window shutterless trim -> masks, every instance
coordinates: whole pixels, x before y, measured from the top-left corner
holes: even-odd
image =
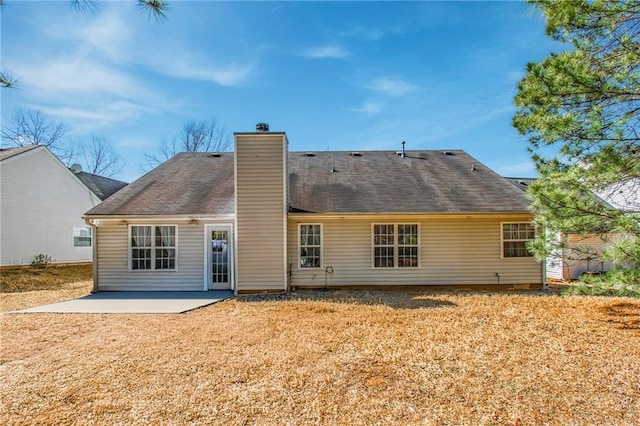
[[[525,243],[531,241],[535,238],[535,229],[533,225],[529,222],[500,222],[500,247],[501,259],[528,259],[533,257],[533,255],[527,248],[527,256],[505,256],[505,242],[523,242]],[[522,239],[519,238],[515,239],[509,239],[505,240],[504,229],[504,225],[527,225],[527,232],[532,231],[534,236],[532,238]]]
[[[178,270],[178,225],[174,224],[149,224],[142,223],[138,224],[128,224],[128,272],[148,272],[152,271],[169,272],[174,272]],[[148,249],[151,251],[150,258],[150,268],[138,269],[133,269],[133,251],[134,247],[132,245],[132,227],[151,227],[151,232],[150,237],[152,245],[143,247],[140,249]],[[156,268],[156,250],[161,250],[163,246],[156,246],[155,242],[156,236],[156,227],[174,227],[174,246],[168,246],[167,249],[174,249],[174,268]]]
[[[420,257],[421,249],[420,239],[421,229],[420,223],[413,222],[415,223],[371,223],[371,269],[416,269],[421,267],[421,261]],[[393,226],[393,244],[376,244],[375,239],[376,235],[375,230],[376,226]],[[417,244],[400,244],[399,237],[399,226],[415,226],[416,230]],[[393,266],[375,266],[376,258],[376,248],[391,248],[393,251]],[[416,248],[416,266],[399,266],[399,254],[400,248]]]
[[[323,250],[324,245],[323,242],[324,232],[322,223],[298,223],[297,243],[297,264],[299,270],[318,270],[323,268],[324,255]],[[301,265],[302,255],[302,251],[303,247],[320,247],[320,265],[316,267],[304,267]],[[303,226],[320,226],[320,245],[303,245],[301,241],[302,234],[301,232]]]
[[[93,247],[93,231],[91,226],[85,225],[74,225],[72,233],[72,246],[77,248],[88,247]],[[84,239],[89,238],[89,245],[80,245],[76,244],[76,238],[80,238]],[[80,235],[82,230],[88,230],[90,235]]]

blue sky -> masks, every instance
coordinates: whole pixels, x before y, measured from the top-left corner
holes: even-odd
[[[287,131],[291,151],[336,150],[398,150],[404,140],[408,149],[462,149],[505,176],[535,176],[535,170],[526,149],[526,141],[511,126],[516,85],[529,61],[540,61],[558,47],[544,35],[544,19],[523,2],[257,2],[171,1],[167,19],[159,22],[140,13],[133,1],[96,2],[99,11],[83,12],[72,9],[69,1],[36,2],[7,0],[1,9],[2,67],[20,78],[18,90],[1,90],[3,124],[19,109],[39,109],[49,118],[69,125],[67,136],[73,143],[89,139],[91,135],[108,137],[126,164],[119,178],[130,182],[140,176],[144,153],[155,154],[160,140],[178,134],[185,120],[214,118],[229,132],[254,130],[256,122],[268,122],[272,131]]]

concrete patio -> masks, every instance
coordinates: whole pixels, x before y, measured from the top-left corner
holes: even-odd
[[[171,314],[182,313],[202,307],[233,297],[233,291],[181,292],[101,292],[70,300],[11,312],[9,313],[68,313],[103,314],[108,313],[131,314]]]

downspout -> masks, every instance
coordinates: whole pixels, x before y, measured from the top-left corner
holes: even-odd
[[[98,283],[98,248],[97,227],[91,219],[85,219],[85,223],[92,227],[92,247],[93,257],[92,268],[93,286],[92,293],[97,293],[99,288]]]

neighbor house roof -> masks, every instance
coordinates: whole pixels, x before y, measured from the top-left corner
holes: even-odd
[[[527,178],[509,177],[505,177],[505,179],[509,181],[524,192],[526,192],[528,188],[536,179],[537,178]]]
[[[528,212],[528,202],[523,192],[464,152],[457,151],[408,151],[405,158],[393,151],[331,152],[289,152],[288,157],[290,207],[293,212],[324,213],[519,213]],[[234,214],[234,154],[181,153],[156,168],[89,211],[87,215],[203,215]]]
[[[69,173],[74,174],[82,183],[86,187],[102,201],[123,187],[127,185],[127,183],[93,174],[84,172],[75,172],[69,168]],[[59,162],[61,166],[66,167],[45,145],[31,145],[23,147],[0,148],[0,161],[6,160],[21,154],[38,149],[46,151]]]
[[[22,153],[41,147],[38,145],[29,145],[31,146],[18,147],[0,148],[0,161],[10,158]]]
[[[91,190],[100,200],[104,200],[127,185],[128,183],[117,180],[93,174],[81,171],[75,174],[82,182],[85,186]]]

